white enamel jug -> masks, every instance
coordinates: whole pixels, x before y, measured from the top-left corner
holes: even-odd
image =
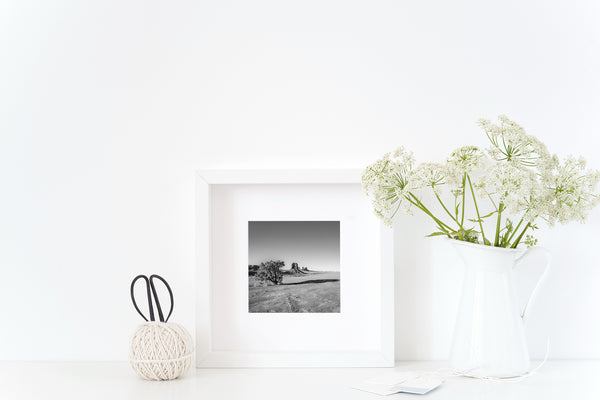
[[[465,265],[465,275],[461,299],[456,322],[450,359],[451,367],[466,375],[477,377],[496,377],[501,378],[521,376],[529,372],[530,360],[523,325],[527,310],[549,270],[551,258],[549,251],[541,247],[532,247],[528,249],[508,249],[469,243],[455,240],[448,240],[457,251]],[[523,310],[519,309],[513,278],[513,270],[521,265],[524,260],[535,253],[542,253],[546,258],[545,269],[534,288]]]

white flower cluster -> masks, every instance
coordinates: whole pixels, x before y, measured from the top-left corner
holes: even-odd
[[[400,147],[392,153],[386,153],[383,157],[367,167],[362,177],[362,182],[365,192],[372,197],[373,205],[376,215],[383,219],[385,225],[391,225],[393,218],[402,205],[405,213],[410,214],[410,203],[405,198],[412,190],[416,190],[413,167],[414,163],[414,158],[413,154]]]
[[[565,224],[572,221],[584,221],[588,213],[599,201],[596,192],[599,171],[586,171],[583,157],[576,161],[573,157],[568,157],[562,165],[557,156],[549,153],[545,145],[534,136],[526,134],[525,130],[505,116],[499,116],[500,124],[496,125],[486,120],[479,120],[479,124],[489,138],[492,145],[487,150],[491,162],[487,167],[485,173],[480,179],[477,186],[486,194],[493,195],[505,206],[509,214],[523,216],[525,222],[533,224],[538,217],[542,218],[551,226],[558,222]]]
[[[525,213],[525,218],[527,222],[532,222],[538,216],[541,211],[539,208],[542,204],[542,190],[537,174],[530,168],[526,168],[519,164],[507,162],[496,162],[486,167],[484,172],[479,178],[476,185],[481,194],[490,196],[496,199],[499,205],[501,202],[509,214],[516,215],[520,213]]]
[[[487,151],[491,159],[495,161],[502,161],[519,166],[533,167],[542,165],[550,159],[550,155],[545,145],[534,136],[526,134],[525,130],[520,126],[503,115],[497,117],[501,124],[497,125],[486,119],[478,119],[478,123],[487,136],[491,144]]]
[[[446,184],[446,178],[448,175],[447,170],[444,165],[436,163],[422,163],[414,170],[411,176],[414,188],[423,188],[428,187],[432,189],[436,194],[440,194],[440,186]]]
[[[555,159],[551,166],[543,170],[541,178],[544,198],[542,215],[551,226],[557,222],[564,224],[573,221],[584,222],[590,210],[600,202],[600,198],[596,192],[600,178],[600,171],[585,171],[586,162],[582,157],[577,160],[573,157],[567,157],[563,164],[559,164],[558,159]]]
[[[456,186],[462,185],[463,177],[467,174],[471,173],[483,167],[484,153],[478,148],[474,146],[463,146],[453,151],[447,160],[445,168],[449,184]]]
[[[415,160],[413,154],[402,147],[392,153],[387,153],[379,160],[367,167],[363,175],[363,188],[372,198],[375,211],[389,226],[400,209],[409,215],[414,205],[433,218],[440,230],[439,234],[470,240],[482,236],[485,244],[492,243],[485,239],[482,220],[495,214],[498,220],[494,246],[517,246],[521,240],[528,245],[534,245],[537,240],[530,235],[523,237],[528,229],[536,229],[535,220],[541,218],[550,225],[575,221],[583,222],[591,209],[600,203],[597,187],[600,180],[600,172],[586,170],[585,160],[568,157],[562,164],[556,155],[551,155],[544,144],[534,136],[527,134],[523,128],[501,114],[498,125],[482,118],[478,123],[489,140],[490,146],[483,151],[476,146],[465,146],[452,151],[445,164],[424,163],[414,168]],[[424,188],[431,188],[441,205],[456,227],[452,228],[437,217],[419,200],[415,193]],[[468,228],[464,224],[465,195],[470,189],[478,218],[469,220],[479,223],[480,229]],[[447,208],[441,200],[441,189],[445,185],[455,197],[455,207]],[[495,211],[481,214],[477,205],[485,202],[489,212],[490,201]],[[521,220],[515,228],[506,216],[516,216]],[[500,224],[502,215],[505,219],[502,230]],[[462,214],[459,218],[459,210],[462,206]]]

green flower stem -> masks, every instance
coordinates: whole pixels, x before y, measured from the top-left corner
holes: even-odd
[[[494,207],[494,209],[498,210],[499,209],[496,205],[496,204],[493,199],[488,192],[487,195],[491,202]]]
[[[445,205],[440,198],[438,194],[434,192],[435,195],[441,205],[446,212],[450,217],[450,218],[456,222],[461,229],[463,229],[463,228],[462,224],[458,222],[457,218],[454,217],[449,211],[446,207]]]
[[[469,183],[475,207],[482,236],[483,242],[485,244],[490,242],[486,239],[484,232],[483,227],[483,226],[478,208],[477,201],[476,203],[476,198],[472,185],[470,178],[468,174],[466,174],[467,179]]]
[[[511,247],[512,248],[516,248],[521,240],[525,233],[531,225],[530,221],[525,227],[521,233],[517,238]]]
[[[451,232],[451,228],[433,215],[421,202],[418,203],[409,198],[408,200],[422,211],[431,217],[436,223],[441,231],[447,234],[449,229]]]
[[[381,174],[383,174],[383,173],[386,169],[389,163],[389,160],[386,160],[380,172],[379,170],[380,175]]]
[[[522,223],[524,219],[524,216],[519,222],[515,228],[513,232],[510,236],[507,241],[506,247],[508,247],[509,246],[512,239],[518,230]]]
[[[457,203],[458,196],[455,195],[454,198],[454,206],[455,216],[455,220],[458,221],[459,213],[459,207]]]
[[[462,184],[462,212],[461,221],[460,225],[463,226],[464,222],[465,205],[465,201],[466,183],[466,178],[467,174],[465,173],[463,177]]]
[[[449,237],[450,237],[449,231],[444,227],[442,223],[433,216],[432,215],[427,213],[421,207],[420,209],[432,218],[435,222],[436,223],[439,230],[444,233]]]
[[[443,222],[433,215],[421,201],[413,194],[409,192],[409,196],[405,196],[406,199],[414,205],[416,206],[432,218],[438,225],[443,232],[448,233],[448,231],[453,232],[452,228]]]
[[[499,203],[498,213],[496,229],[494,246],[498,247],[499,245],[500,231],[501,220],[501,216],[503,209],[503,203]]]
[[[396,215],[400,209],[401,203],[400,201],[398,204],[398,205],[395,210],[393,214],[391,215],[390,220],[392,220]]]
[[[413,199],[417,201],[423,211],[433,218],[437,223],[447,229],[447,230],[452,231],[452,228],[448,225],[443,222],[438,218],[434,216],[432,212],[413,194],[411,192],[410,194],[413,198]]]

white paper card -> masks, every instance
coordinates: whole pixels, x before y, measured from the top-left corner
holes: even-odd
[[[437,377],[433,376],[421,376],[414,378],[410,379],[403,382],[399,385],[394,386],[392,390],[396,390],[398,392],[403,392],[417,394],[425,394],[439,386],[443,383],[443,380]]]
[[[439,377],[430,375],[424,372],[405,371],[407,372],[398,372],[386,374],[371,378],[353,386],[354,389],[360,390],[380,395],[389,395],[401,392],[417,394],[425,394],[442,384],[443,380]]]
[[[399,393],[399,391],[391,389],[389,385],[373,384],[365,382],[362,382],[351,387],[354,389],[376,394],[384,396]]]

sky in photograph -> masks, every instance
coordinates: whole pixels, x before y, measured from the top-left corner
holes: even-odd
[[[306,267],[310,270],[331,271],[340,271],[340,221],[249,221],[248,226],[249,257],[247,262],[251,265],[256,265],[269,260],[281,260],[285,262],[285,269],[289,269],[294,261],[298,264],[300,268]]]

